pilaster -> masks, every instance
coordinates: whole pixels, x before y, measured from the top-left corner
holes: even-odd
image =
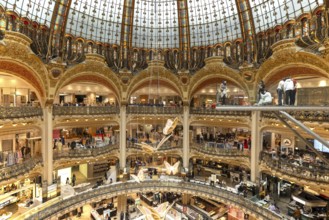
[[[189,194],[183,193],[182,196],[182,204],[185,205],[189,205],[191,197],[191,195]]]
[[[187,170],[189,166],[189,107],[188,105],[184,105],[183,108],[183,166],[186,172],[186,168]]]
[[[259,156],[262,146],[261,147],[262,142],[261,140],[262,138],[260,132],[260,111],[252,111],[251,116],[251,147],[250,151],[251,155],[250,161],[251,160],[250,166],[251,172],[251,181],[256,182],[256,184],[259,179]]]
[[[120,130],[119,128],[120,134],[120,150],[119,155],[120,165],[120,169],[124,169],[126,166],[126,121],[127,113],[126,115],[127,106],[123,104],[120,107]]]
[[[42,148],[42,154],[44,167],[43,172],[43,180],[48,182],[47,183],[52,185],[53,179],[52,180],[53,174],[53,129],[52,110],[53,110],[51,105],[46,105],[44,109],[43,110],[43,116],[42,137],[42,143],[43,141]]]

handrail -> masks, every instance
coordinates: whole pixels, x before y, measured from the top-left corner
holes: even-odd
[[[25,106],[15,107],[7,107],[1,106],[0,109],[0,120],[6,119],[21,118],[38,117],[42,117],[43,113],[42,108],[40,107]]]
[[[210,186],[209,183],[201,182],[186,182],[175,179],[170,179],[166,180],[148,180],[140,183],[132,182],[118,183],[102,186],[98,188],[80,193],[69,198],[53,204],[45,205],[45,207],[41,207],[31,210],[19,217],[19,219],[47,219],[56,214],[62,212],[67,212],[79,206],[79,207],[94,200],[98,200],[115,196],[126,195],[127,193],[131,193],[151,191],[160,191],[181,192],[209,198],[219,201],[226,204],[233,204],[238,207],[243,209],[248,213],[255,216],[257,219],[276,220],[282,219],[280,215],[260,206],[248,199],[233,193],[218,186]]]
[[[57,116],[68,115],[101,115],[114,114],[118,114],[119,112],[119,107],[115,106],[53,106],[53,115]]]
[[[16,164],[6,167],[0,169],[0,182],[6,180],[19,176],[31,171],[33,169],[38,165],[42,163],[42,158],[36,157],[37,158],[33,158],[27,159],[21,163]]]
[[[244,150],[245,151],[241,151],[237,149],[227,148],[222,148],[212,147],[206,146],[206,144],[191,143],[190,145],[190,149],[199,153],[206,154],[213,156],[236,156],[247,157],[249,156],[249,152]]]
[[[57,160],[63,158],[73,158],[90,157],[94,157],[106,154],[114,151],[118,151],[119,149],[119,145],[117,144],[113,144],[115,145],[109,145],[102,147],[93,148],[89,149],[69,149],[68,151],[60,152],[54,152],[54,159]]]
[[[192,107],[190,109],[190,114],[201,115],[215,115],[232,116],[251,116],[251,111],[242,111],[238,109],[232,109],[225,111],[220,111],[214,108],[193,107]],[[240,106],[235,106],[235,108],[242,107]],[[232,107],[234,108],[233,105]]]
[[[279,158],[273,158],[271,154],[265,152],[261,152],[261,162],[268,167],[277,171],[299,179],[305,179],[314,181],[321,182],[328,184],[329,182],[329,168],[326,166],[312,165],[313,167],[312,168],[301,165],[294,164],[291,160],[287,159],[286,160]]]
[[[130,114],[145,114],[158,115],[165,114],[163,115],[172,114],[176,115],[178,114],[182,114],[183,112],[183,108],[181,107],[167,106],[169,107],[159,106],[146,106],[132,105],[128,105],[127,108],[127,113]]]

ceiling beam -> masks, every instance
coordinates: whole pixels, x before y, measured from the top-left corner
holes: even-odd
[[[55,56],[59,58],[60,59],[58,61],[62,62],[63,60],[63,52],[66,26],[72,0],[56,0],[50,26],[50,35],[49,39],[47,55],[46,58],[48,62],[51,59]]]
[[[183,67],[188,67],[187,64],[190,59],[190,32],[188,11],[188,7],[187,0],[178,0],[177,3],[178,14],[179,26],[179,46],[180,50],[184,52],[183,63],[184,61]]]
[[[128,61],[129,57],[128,56],[128,52],[132,47],[132,42],[133,26],[134,10],[135,4],[135,0],[125,0],[124,3],[122,20],[121,29],[121,35],[120,42],[121,52],[120,56],[122,61],[123,68],[128,68]]]
[[[257,49],[256,32],[253,17],[252,12],[249,1],[245,0],[236,0],[237,9],[238,11],[241,29],[244,45],[243,52],[244,50],[244,60],[250,62],[256,62],[257,60]],[[248,57],[252,58],[249,61]],[[253,53],[251,54],[248,53]]]

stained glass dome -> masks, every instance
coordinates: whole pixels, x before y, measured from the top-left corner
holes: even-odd
[[[189,47],[213,45],[243,38],[244,24],[250,22],[248,17],[243,12],[250,9],[253,21],[251,23],[254,27],[255,34],[285,23],[290,20],[296,19],[303,13],[310,12],[323,4],[323,0],[224,0],[108,0],[60,0],[59,7],[69,7],[66,23],[65,33],[97,42],[120,45],[128,43],[131,47],[146,48],[180,48],[185,40]],[[0,4],[4,11],[14,11],[18,16],[25,17],[40,24],[50,27],[52,22],[56,22],[56,18],[64,16],[54,9],[56,1],[52,0],[2,0]]]

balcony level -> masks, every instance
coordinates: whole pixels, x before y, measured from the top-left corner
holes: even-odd
[[[10,120],[19,119],[27,119],[25,120],[36,118],[40,118],[43,116],[43,112],[41,107],[24,106],[18,107],[6,107],[2,106],[1,108],[0,106],[0,121]]]
[[[317,164],[313,163],[311,164],[307,164],[301,163],[293,159],[288,159],[290,158],[285,159],[273,157],[273,155],[265,152],[261,152],[261,157],[260,168],[263,172],[267,172],[278,177],[285,179],[292,182],[304,183],[304,184],[309,186],[313,184],[318,188],[325,189],[329,189],[329,169],[328,165],[324,164]]]
[[[42,162],[42,158],[36,157],[35,158],[25,159],[23,162],[1,168],[0,169],[0,182],[3,183],[7,181],[10,181],[14,179],[18,179],[24,176],[24,175],[36,172],[40,173],[41,171]]]
[[[96,189],[86,191],[67,199],[55,202],[46,203],[34,209],[30,210],[21,217],[25,219],[58,219],[60,216],[86,204],[95,201],[100,201],[100,200],[122,195],[127,195],[127,193],[138,193],[152,191],[162,191],[178,193],[184,193],[211,199],[227,204],[231,204],[239,208],[244,210],[244,212],[260,220],[277,220],[282,219],[282,217],[266,208],[261,207],[247,198],[238,195],[233,192],[219,186],[211,186],[207,183],[199,181],[187,182],[178,179],[172,180],[170,179],[165,181],[152,180],[139,183],[133,182],[118,183],[99,187]]]

